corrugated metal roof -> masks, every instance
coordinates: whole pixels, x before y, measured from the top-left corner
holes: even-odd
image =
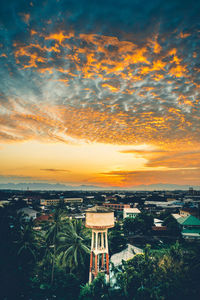
[[[200,236],[200,228],[192,228],[190,229],[184,229],[182,230],[182,234],[199,234]]]
[[[200,226],[200,220],[195,217],[191,215],[190,216],[178,218],[177,221],[178,223],[182,225],[195,226]]]

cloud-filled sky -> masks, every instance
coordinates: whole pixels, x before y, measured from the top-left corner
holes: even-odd
[[[162,183],[199,185],[200,169],[200,1],[126,0],[121,1],[57,0],[39,1],[9,0],[1,4],[0,17],[0,76],[0,182],[6,182],[27,180],[69,183],[73,185],[90,184],[105,186],[131,187],[142,184]]]

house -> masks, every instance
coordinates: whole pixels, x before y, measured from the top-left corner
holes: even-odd
[[[53,215],[51,214],[49,215],[42,215],[36,218],[35,222],[38,223],[42,222],[51,221]]]
[[[192,228],[188,229],[183,229],[182,231],[182,235],[185,240],[191,240],[200,239],[200,228]]]
[[[200,228],[200,220],[195,217],[191,215],[188,216],[184,217],[179,216],[181,217],[179,218],[177,218],[177,222],[184,228],[182,229],[195,228]]]
[[[162,220],[155,218],[154,219],[154,226],[159,227],[161,227],[163,222]]]
[[[139,209],[137,208],[132,208],[128,207],[127,209],[126,206],[123,210],[123,219],[128,218],[126,217],[130,218],[134,218],[140,213],[141,213]]]
[[[176,220],[179,224],[182,229],[181,233],[184,239],[189,240],[200,239],[200,220],[195,217],[191,215],[185,217],[181,217],[181,215],[175,214],[173,215],[172,215]]]
[[[154,226],[153,224],[152,229],[155,233],[155,231],[158,232],[162,232],[167,230],[167,227],[165,226],[163,226],[163,221],[159,219],[155,218],[154,219]]]
[[[181,209],[180,210],[180,215],[183,217],[189,216],[191,215],[195,217],[198,217],[199,215],[198,209],[194,207],[186,207]]]
[[[37,215],[38,212],[36,210],[26,207],[24,208],[22,208],[18,210],[18,213],[21,212],[25,215],[25,219],[28,220],[30,220],[32,217],[32,219],[36,219]]]
[[[134,246],[130,244],[127,244],[127,248],[118,253],[112,255],[110,260],[113,264],[115,267],[120,265],[124,259],[125,262],[131,259],[136,255],[139,254],[143,254],[143,250]]]

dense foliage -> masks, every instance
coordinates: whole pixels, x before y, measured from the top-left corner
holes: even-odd
[[[124,233],[120,224],[120,223],[115,222],[115,227],[109,230],[108,235],[109,243],[109,247],[110,255],[117,253],[121,251],[126,248],[127,241],[124,235]]]
[[[48,299],[71,300],[90,300],[111,299],[118,300],[122,299],[133,300],[175,300],[200,299],[200,247],[198,243],[189,245],[180,244],[177,242],[171,246],[157,250],[151,250],[151,246],[146,246],[143,255],[136,255],[130,260],[116,267],[112,267],[110,286],[106,285],[104,276],[100,274],[89,286],[88,281],[90,233],[80,221],[72,221],[67,218],[64,208],[58,207],[55,211],[50,221],[43,224],[39,224],[40,228],[31,220],[27,220],[21,213],[17,214],[15,204],[0,209],[0,234],[1,238],[0,251],[0,298],[6,300],[21,299],[44,300]],[[149,232],[152,225],[152,217],[148,215],[143,215],[130,222],[129,218],[122,224],[117,223],[115,228],[109,232],[110,247],[112,254],[122,250],[126,245],[126,237],[133,234],[141,234],[145,231]],[[170,218],[165,221],[168,226],[171,222]]]
[[[139,234],[143,234],[145,235],[150,233],[153,225],[153,216],[150,215],[146,213],[140,213],[134,218],[127,218],[124,220],[123,229],[124,227],[124,232],[126,235],[130,235],[135,234],[135,235]]]
[[[89,256],[89,247],[90,234],[80,221],[70,221],[66,216],[65,211],[59,207],[56,209],[50,221],[43,224],[35,224],[32,220],[28,220],[21,213],[17,213],[16,205],[11,205],[0,210],[0,234],[1,238],[0,253],[0,282],[1,286],[0,293],[0,298],[5,299],[49,299],[54,298],[65,299],[66,294],[68,299],[78,299],[80,284],[87,282],[88,278]]]
[[[168,230],[168,233],[171,235],[176,236],[180,236],[181,234],[181,229],[179,225],[175,219],[170,215],[164,219],[163,225],[166,226],[167,226]]]
[[[133,300],[141,299],[150,300],[148,299],[157,300],[174,300],[199,299],[200,295],[200,258],[199,247],[192,250],[183,250],[179,243],[176,243],[165,251],[155,252],[151,251],[149,246],[145,246],[144,255],[137,255],[131,260],[127,262],[123,262],[119,268],[115,268],[116,284],[124,299],[135,299]]]

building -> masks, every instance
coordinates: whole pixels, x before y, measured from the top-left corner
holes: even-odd
[[[84,201],[83,200],[82,198],[66,198],[62,199],[41,199],[40,201],[40,205],[45,206],[52,206],[57,205],[60,201],[64,201],[65,204],[71,204],[73,203],[80,204]]]
[[[180,216],[182,217],[186,217],[191,215],[195,217],[198,217],[199,216],[199,212],[197,208],[193,207],[186,207],[188,208],[184,208],[180,209]]]
[[[130,208],[130,204],[124,204],[118,203],[120,204],[116,203],[103,203],[104,208],[105,207],[110,208],[115,211],[123,211],[124,208]]]
[[[179,216],[181,217],[179,218],[177,218],[177,222],[184,228],[182,229],[195,228],[200,228],[200,220],[195,217],[191,215],[188,216],[184,217]]]
[[[166,198],[167,202],[176,201],[176,199],[174,198],[167,198],[167,200]]]
[[[34,210],[30,208],[26,207],[24,208],[22,208],[18,210],[18,213],[22,212],[25,216],[25,219],[29,220],[29,219],[33,218],[31,219],[36,219],[37,215],[37,211]]]
[[[81,204],[83,202],[83,198],[64,198],[64,202],[67,203],[74,204],[72,203]]]
[[[122,263],[122,261],[127,261],[131,259],[136,255],[139,254],[143,254],[143,250],[134,246],[130,244],[127,244],[127,248],[118,253],[112,255],[110,260],[113,264],[115,267],[121,265]]]
[[[123,211],[123,218],[128,218],[126,217],[130,218],[134,218],[140,213],[141,213],[139,209],[137,208],[124,208]]]
[[[191,186],[189,189],[189,193],[188,191],[189,195],[192,195],[194,196],[197,195],[195,196],[200,195],[200,191],[198,190],[194,190]]]
[[[60,199],[40,199],[40,205],[44,206],[48,206],[57,205],[60,201]]]
[[[52,214],[48,215],[42,215],[38,217],[35,219],[35,223],[39,223],[49,221],[51,221],[53,216]]]
[[[163,223],[163,221],[159,219],[155,218],[154,219],[154,226],[159,227],[161,227]]]
[[[167,231],[167,227],[165,226],[163,226],[163,221],[159,219],[155,218],[154,219],[154,225],[152,227],[152,231],[153,229],[154,233],[156,232],[160,233],[159,232]]]
[[[200,239],[200,220],[195,217],[191,215],[185,217],[181,217],[181,216],[176,214],[172,214],[172,215],[176,220],[179,224],[182,230],[181,233],[184,239],[189,240]]]
[[[111,200],[116,201],[117,201],[117,197],[115,196],[106,196],[105,199],[105,201],[113,201]]]

